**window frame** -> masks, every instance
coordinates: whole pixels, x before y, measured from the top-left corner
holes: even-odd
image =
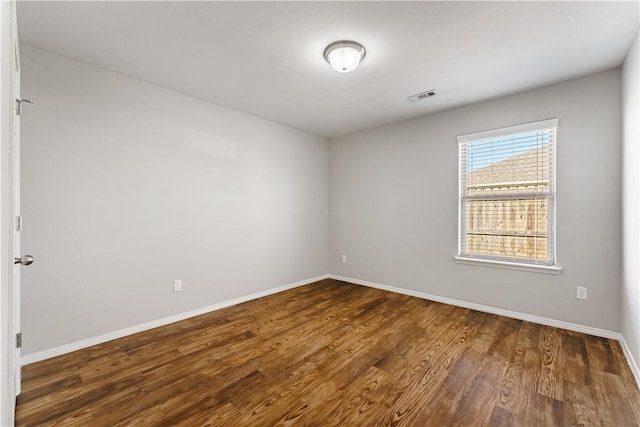
[[[556,161],[558,126],[559,118],[543,120],[457,136],[458,148],[458,248],[457,254],[454,258],[457,263],[538,272],[553,274],[559,274],[562,268],[557,265],[556,216],[556,202],[557,198],[556,183]],[[542,262],[531,259],[530,263],[526,260],[480,254],[471,256],[462,253],[462,249],[464,236],[466,216],[463,204],[469,199],[465,197],[463,183],[463,144],[494,139],[532,132],[546,131],[553,130],[553,150],[550,155],[549,176],[549,200],[547,216],[547,236],[551,240],[550,245],[552,250],[552,254],[548,261]]]

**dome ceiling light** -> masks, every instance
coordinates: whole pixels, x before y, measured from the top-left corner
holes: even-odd
[[[324,57],[334,70],[343,73],[347,73],[355,70],[366,54],[365,48],[357,42],[345,40],[337,41],[327,46],[324,52]]]

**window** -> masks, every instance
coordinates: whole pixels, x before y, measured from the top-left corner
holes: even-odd
[[[459,247],[458,260],[480,260],[506,264],[538,266],[555,266],[555,139],[558,119],[543,121],[462,136],[458,137],[459,147]]]

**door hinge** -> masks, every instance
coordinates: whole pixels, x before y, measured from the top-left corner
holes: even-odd
[[[16,99],[16,113],[17,115],[21,115],[22,113],[22,105],[23,103],[34,104],[31,100],[27,99],[21,99]]]
[[[16,216],[16,231],[20,231],[22,230],[22,226],[23,222],[22,216]]]
[[[16,334],[16,348],[21,348],[22,346],[22,336],[21,332]]]

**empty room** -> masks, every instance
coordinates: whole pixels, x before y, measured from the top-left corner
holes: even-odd
[[[0,2],[0,104],[1,282],[0,426],[54,426],[640,426],[640,41],[640,1],[415,1],[255,1],[5,1]]]

